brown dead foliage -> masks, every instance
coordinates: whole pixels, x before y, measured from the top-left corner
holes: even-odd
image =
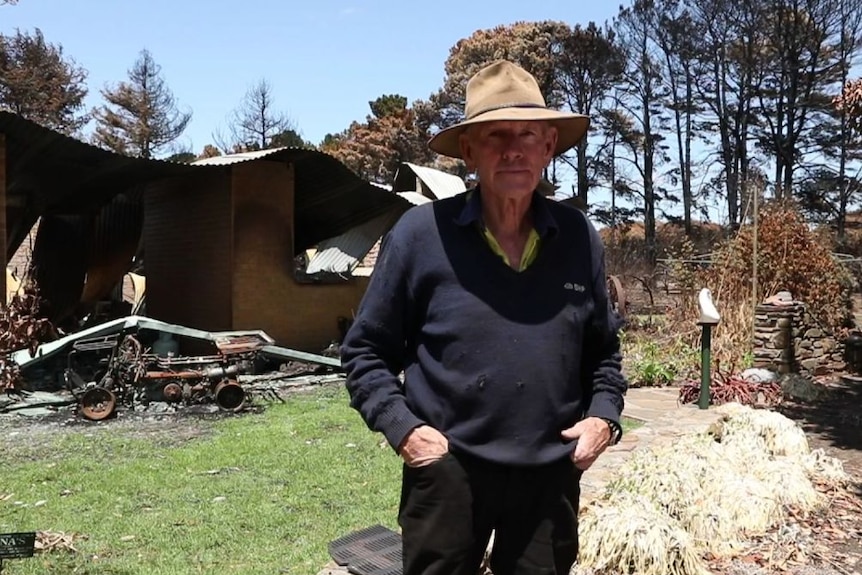
[[[721,322],[712,332],[712,356],[717,372],[732,375],[750,364],[754,316],[753,271],[754,231],[750,224],[725,237],[728,231],[714,224],[696,225],[693,239],[686,238],[682,225],[669,224],[659,225],[658,252],[666,260],[650,270],[643,259],[643,226],[634,224],[627,228],[605,229],[601,232],[607,245],[608,273],[619,275],[625,291],[630,332],[647,331],[644,335],[653,340],[658,336],[671,336],[687,349],[699,349],[702,328],[695,322],[699,316],[697,297],[701,288],[708,286],[721,314]],[[757,274],[758,302],[780,290],[789,290],[794,298],[805,303],[806,308],[824,331],[841,339],[852,324],[852,292],[855,285],[853,271],[833,257],[834,239],[823,228],[817,229],[805,222],[794,203],[766,202],[760,211],[757,239],[758,267]],[[677,355],[674,348],[666,358],[660,357],[654,361],[672,363]],[[661,319],[653,325],[653,314]],[[687,376],[698,377],[693,371]]]
[[[8,304],[0,302],[0,391],[18,388],[20,381],[20,374],[18,366],[8,355],[12,352],[27,348],[33,356],[40,343],[45,341],[53,332],[53,328],[49,321],[39,316],[40,298],[36,287],[28,287],[23,292],[14,294]]]
[[[63,551],[77,553],[78,551],[73,544],[77,541],[86,539],[86,536],[76,533],[70,533],[50,531],[38,531],[36,534],[35,551],[40,552],[46,552]]]
[[[773,407],[781,403],[783,398],[781,385],[777,382],[758,382],[747,380],[733,373],[727,374],[716,371],[712,378],[709,389],[709,405],[719,405],[734,402],[746,405],[762,407]],[[681,385],[679,395],[679,402],[683,404],[695,403],[699,401],[701,389],[701,381],[694,379],[688,379]]]
[[[852,300],[853,280],[847,269],[833,257],[831,242],[809,227],[794,204],[781,202],[768,202],[760,212],[757,234],[757,303],[781,290],[789,291],[795,300],[803,302],[814,319],[826,332],[840,336],[852,323]],[[723,319],[713,334],[713,352],[717,362],[729,371],[751,347],[755,303],[753,289],[754,229],[749,225],[742,227],[734,237],[718,244],[713,251],[710,266],[687,265],[684,261],[673,267],[673,274],[681,290],[679,305],[669,308],[668,318],[671,325],[681,326],[682,331],[691,335],[691,344],[696,346],[700,332],[692,323],[692,318],[698,317],[697,294],[702,287],[709,287]]]
[[[815,487],[829,501],[819,512],[805,513],[789,508],[787,519],[764,535],[752,539],[743,555],[731,561],[715,558],[706,558],[711,572],[725,574],[750,573],[754,574],[775,573],[809,573],[812,567],[828,568],[828,573],[851,573],[852,565],[858,565],[862,558],[854,550],[862,534],[862,507],[857,494],[844,488],[836,488],[815,483]]]
[[[849,127],[857,136],[862,130],[862,79],[853,79],[845,83],[840,94],[833,98],[833,104],[837,110],[844,113],[847,119]]]
[[[648,277],[654,273],[645,263],[646,248],[644,238],[644,228],[642,223],[634,222],[605,228],[599,231],[606,249],[608,268],[608,273],[626,276]],[[686,236],[684,225],[674,222],[656,224],[656,236],[657,258],[675,257],[686,246],[690,246],[692,253],[699,254],[708,253],[727,235],[727,230],[717,224],[706,222],[693,222],[691,236]]]

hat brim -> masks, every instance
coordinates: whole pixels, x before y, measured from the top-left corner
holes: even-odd
[[[428,144],[430,149],[439,154],[455,158],[461,159],[461,154],[459,140],[460,136],[470,125],[498,121],[546,121],[557,128],[558,134],[557,144],[554,152],[555,156],[561,154],[575,146],[585,135],[589,127],[590,122],[589,117],[585,115],[540,108],[503,108],[487,112],[440,131],[432,137]]]

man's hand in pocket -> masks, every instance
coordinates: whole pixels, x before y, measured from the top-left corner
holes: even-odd
[[[411,467],[421,467],[432,463],[442,458],[448,451],[448,441],[446,437],[432,426],[423,425],[413,429],[404,439],[398,451],[399,454],[407,465]]]

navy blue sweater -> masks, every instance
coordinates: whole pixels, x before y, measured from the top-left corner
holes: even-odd
[[[517,273],[492,251],[476,227],[481,224],[481,195],[476,191],[409,209],[384,239],[369,286],[341,348],[351,405],[358,410],[371,430],[382,432],[395,450],[413,428],[427,423],[447,435],[452,451],[462,451],[492,462],[513,465],[540,465],[567,457],[573,446],[561,440],[560,432],[588,415],[619,421],[627,383],[621,374],[617,316],[610,311],[605,280],[603,247],[595,230],[582,212],[535,195],[531,206],[533,222],[542,240],[536,260],[525,270]],[[397,376],[404,370],[404,383]]]

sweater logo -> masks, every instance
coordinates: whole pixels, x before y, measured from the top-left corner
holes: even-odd
[[[576,283],[566,282],[564,285],[564,289],[569,290],[571,290],[579,292],[585,292],[585,286]]]

